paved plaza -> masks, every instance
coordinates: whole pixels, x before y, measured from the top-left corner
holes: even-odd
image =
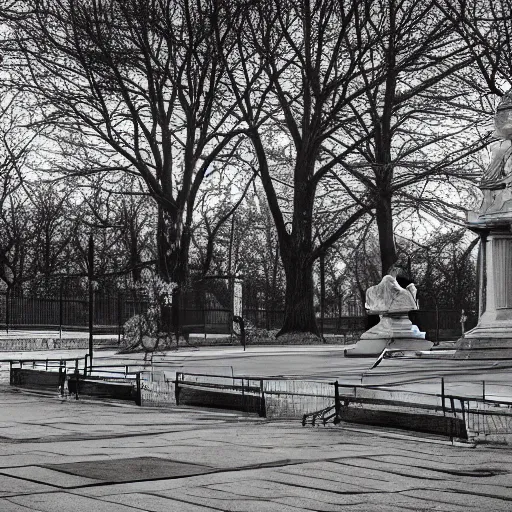
[[[512,511],[512,451],[505,447],[468,447],[438,439],[377,430],[336,427],[302,427],[298,421],[268,422],[256,417],[214,410],[174,409],[150,409],[87,401],[62,400],[58,397],[21,393],[5,388],[0,395],[0,511],[7,512],[72,510],[77,512],[182,511],[350,511]]]
[[[267,421],[252,415],[202,408],[150,408],[88,400],[63,399],[58,395],[18,391],[8,386],[8,363],[0,363],[0,511],[133,511],[298,511],[302,510],[339,511],[508,511],[512,510],[512,451],[510,446],[453,444],[445,438],[375,428],[342,426],[302,427],[299,420]],[[478,395],[483,377],[486,381],[486,393],[510,397],[510,366],[508,362],[454,361],[447,358],[433,359],[387,360],[372,370],[373,359],[343,357],[343,345],[250,347],[244,352],[241,347],[189,347],[153,355],[155,378],[173,376],[177,370],[212,374],[332,380],[354,384],[375,382],[395,388],[437,393],[441,375],[446,379],[447,391]],[[126,364],[138,367],[144,363],[142,354],[120,355],[111,350],[97,350],[95,364]],[[82,350],[1,353],[0,358],[32,359],[84,357]]]
[[[376,385],[435,394],[441,392],[441,378],[445,379],[445,393],[469,397],[481,397],[484,386],[486,398],[512,401],[512,361],[506,360],[499,361],[453,360],[447,351],[440,352],[435,358],[384,359],[379,366],[372,369],[375,358],[344,358],[344,350],[352,345],[316,345],[312,346],[249,346],[245,352],[240,346],[204,347],[183,346],[179,349],[153,355],[154,379],[163,378],[174,379],[177,371],[201,373],[230,376],[269,377],[280,377],[304,379],[338,381],[343,384],[358,385]],[[22,352],[0,352],[0,383],[7,383],[9,365],[1,360],[16,359],[84,358],[86,349]],[[142,354],[118,354],[113,350],[95,350],[94,365],[116,364],[137,368],[151,368]]]

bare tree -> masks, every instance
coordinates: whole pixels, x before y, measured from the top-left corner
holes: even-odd
[[[0,279],[6,284],[9,289],[19,288],[25,279],[27,250],[27,245],[33,233],[31,226],[28,199],[25,189],[25,176],[27,169],[27,164],[30,159],[35,133],[27,129],[24,113],[15,107],[18,96],[6,87],[1,87],[0,92],[0,241]]]
[[[85,166],[81,171],[87,175],[108,170],[136,175],[142,179],[146,190],[158,205],[158,267],[161,278],[178,284],[178,295],[188,276],[188,257],[194,208],[201,183],[212,170],[211,163],[221,155],[232,150],[242,132],[229,115],[235,105],[221,87],[226,65],[215,52],[212,26],[217,14],[215,5],[207,2],[122,0],[28,0],[22,7],[24,16],[11,22],[11,36],[4,46],[12,61],[18,85],[36,96],[44,110],[48,133],[55,139],[59,132],[69,145],[84,143],[111,155],[108,166]],[[172,305],[176,309],[179,301],[175,300]]]
[[[372,62],[384,64],[382,69],[373,66],[360,69],[364,85],[364,98],[355,98],[350,105],[358,123],[345,125],[351,140],[357,138],[362,131],[367,137],[365,144],[358,146],[352,159],[346,159],[343,163],[344,170],[364,186],[375,207],[375,219],[378,229],[382,275],[397,261],[394,217],[409,216],[416,212],[415,223],[435,218],[442,222],[451,221],[462,222],[467,200],[477,176],[477,167],[470,158],[488,143],[487,137],[480,135],[478,128],[485,119],[485,114],[474,108],[480,98],[466,83],[475,62],[474,50],[462,40],[449,21],[431,0],[383,0],[368,29],[379,36],[379,44],[371,49]],[[384,76],[384,80],[378,81],[376,72]]]
[[[364,33],[363,29],[373,14],[370,8],[371,2],[365,5],[358,1],[341,2],[330,0],[317,2],[269,0],[248,5],[242,2],[223,6],[225,19],[236,20],[237,26],[228,37],[236,40],[236,53],[225,57],[231,89],[237,98],[239,111],[247,127],[257,160],[259,173],[277,232],[280,252],[286,276],[286,294],[285,319],[280,334],[295,331],[318,333],[314,314],[312,268],[314,261],[336,241],[368,211],[369,206],[349,191],[338,209],[340,224],[315,245],[313,240],[316,195],[333,171],[354,148],[348,147],[333,157],[324,148],[334,146],[333,137],[353,114],[347,109],[352,99],[361,95],[361,68],[372,64],[368,58],[369,49],[375,42]],[[280,197],[283,184],[291,187],[291,211],[287,211]],[[226,33],[222,25],[217,32],[219,52]]]
[[[479,73],[474,73],[469,84],[483,95],[490,93],[501,97],[512,85],[512,19],[510,14],[512,10],[512,2],[508,0],[436,0],[436,3],[446,18],[471,50],[477,64]],[[477,79],[479,74],[481,79]]]

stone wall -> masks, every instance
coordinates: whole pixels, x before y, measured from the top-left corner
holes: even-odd
[[[12,338],[0,339],[0,352],[13,352],[51,350],[67,350],[82,349],[87,351],[89,346],[89,342],[88,338],[69,338],[41,337],[35,338]],[[117,347],[117,340],[95,340],[94,345],[95,348],[102,348]]]

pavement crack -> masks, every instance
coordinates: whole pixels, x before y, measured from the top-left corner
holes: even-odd
[[[419,476],[413,475],[409,473],[402,472],[394,470],[386,469],[385,471],[377,468],[370,468],[370,469],[388,474],[393,474],[398,476],[402,476],[414,479],[425,480],[437,481],[441,481],[442,478]],[[335,463],[342,466],[346,466],[358,468],[365,470],[369,468],[365,466],[338,461],[332,461]],[[416,465],[411,467],[417,467]],[[366,476],[365,474],[365,478],[369,478]],[[387,479],[383,481],[388,481]]]
[[[503,495],[499,496],[494,493],[487,493],[468,490],[461,491],[460,489],[455,489],[449,487],[443,490],[446,492],[450,492],[456,494],[460,494],[462,493],[466,495],[482,497],[495,499],[508,502],[512,502],[512,497],[504,496]]]
[[[146,493],[141,493],[149,496],[153,496],[166,499],[167,500],[171,500],[182,503],[193,505],[197,507],[203,508],[207,510],[218,510],[224,512],[227,510],[225,508],[221,508],[211,505],[206,506],[198,504],[194,501],[186,500],[182,498],[172,497],[165,495],[153,492],[144,492]]]
[[[340,483],[340,479],[329,478],[325,478],[317,476],[311,475],[301,475],[293,472],[280,470],[279,469],[278,473],[296,477],[300,476],[305,478],[323,481],[327,482],[331,482]],[[367,489],[368,487],[359,484],[360,487],[363,488]],[[338,476],[344,476],[339,474],[338,474]]]
[[[4,499],[8,502],[16,506],[17,507],[23,507],[24,510],[29,510],[33,512],[36,511],[41,512],[45,512],[44,510],[39,508],[35,508],[34,505],[30,504],[32,505],[29,507],[12,500],[13,499],[6,498],[2,498]]]
[[[299,488],[323,492],[327,492],[339,495],[358,495],[377,494],[381,493],[390,494],[397,491],[382,491],[378,490],[364,491],[342,491],[331,489],[326,489],[321,487],[311,486],[303,484],[279,481],[279,483],[286,486]]]
[[[59,489],[68,489],[68,487],[66,487],[51,483],[47,482],[42,482],[39,480],[29,478],[20,476],[18,475],[13,475],[0,471],[0,475],[19,480],[25,481],[42,485],[45,485]]]
[[[496,468],[484,468],[478,467],[467,469],[446,469],[423,466],[412,464],[395,463],[395,462],[386,461],[385,464],[390,464],[426,470],[433,472],[437,472],[457,476],[480,477],[488,477],[505,474],[509,474],[509,471]],[[383,463],[379,459],[369,456],[371,457],[365,457],[366,460],[370,460]]]

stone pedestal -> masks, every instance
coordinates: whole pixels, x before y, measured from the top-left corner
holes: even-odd
[[[481,238],[479,264],[479,321],[476,327],[467,333],[456,344],[456,358],[471,359],[495,359],[512,357],[512,233],[510,229],[510,221],[506,222],[502,217],[492,219],[487,214],[485,218],[472,216],[468,217],[468,227],[474,231],[479,232]]]
[[[380,315],[380,323],[362,334],[360,339],[354,348],[345,350],[345,357],[356,356],[362,357],[367,356],[379,356],[385,348],[392,349],[415,350],[430,350],[433,344],[429,341],[425,340],[425,333],[419,331],[418,327],[412,324],[407,312],[388,312]]]
[[[479,265],[479,321],[476,327],[459,340],[455,357],[469,359],[495,359],[512,357],[512,172],[512,89],[502,97],[495,116],[495,129],[494,136],[496,140],[492,145],[491,162],[483,175],[479,186],[484,197],[479,212],[468,212],[466,225],[471,230],[479,234],[481,239]]]

